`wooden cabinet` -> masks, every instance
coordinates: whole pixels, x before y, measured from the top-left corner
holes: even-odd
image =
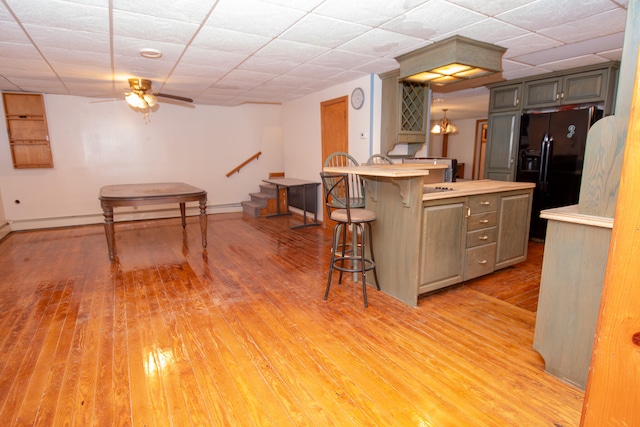
[[[435,290],[491,273],[497,270],[526,260],[532,197],[532,189],[525,189],[491,193],[487,193],[455,198],[430,200],[423,203],[421,238],[421,254],[419,294]]]
[[[418,83],[399,80],[399,69],[382,75],[381,128],[381,152],[386,154],[393,150],[396,144],[406,145],[407,154],[399,157],[413,157],[417,150],[426,142],[428,109],[428,98],[430,94],[428,86]]]
[[[503,181],[515,181],[517,148],[521,114],[519,110],[511,112],[495,113],[490,114],[488,120],[485,171],[485,178]]]
[[[516,157],[518,149],[521,114],[525,111],[574,104],[598,104],[606,116],[612,114],[619,64],[615,62],[573,69],[569,71],[551,73],[540,76],[500,83],[489,86],[490,95],[484,178],[506,181],[516,181]]]
[[[12,157],[14,168],[53,168],[53,162],[49,139],[44,104],[42,95],[38,94],[3,93],[3,100]]]
[[[497,225],[498,194],[484,194],[469,197],[467,213],[468,218],[467,222],[465,268],[464,279],[469,280],[490,273],[494,271],[495,264]]]
[[[489,112],[510,111],[520,109],[522,87],[522,83],[498,87],[490,92],[489,108]]]
[[[531,81],[525,83],[524,109],[556,106],[570,104],[599,102],[605,100],[607,93],[609,69],[604,69],[579,73],[551,78]]]
[[[498,212],[497,226],[499,231],[497,241],[495,269],[501,269],[526,260],[527,254],[529,230],[532,205],[532,193],[529,189],[525,191],[517,191],[502,195]]]
[[[421,241],[422,254],[420,268],[420,278],[419,294],[427,292],[458,283],[463,281],[466,222],[466,214],[467,198],[456,198],[430,201],[424,203],[422,218]]]

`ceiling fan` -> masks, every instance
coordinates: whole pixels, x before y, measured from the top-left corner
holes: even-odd
[[[180,101],[192,103],[194,101],[190,98],[175,95],[160,93],[153,93],[151,80],[139,78],[129,78],[128,80],[130,88],[130,92],[125,92],[125,99],[129,105],[147,114],[149,109],[153,107],[157,104],[157,97],[161,97],[168,98]]]

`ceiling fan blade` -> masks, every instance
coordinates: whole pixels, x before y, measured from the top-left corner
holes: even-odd
[[[160,97],[168,98],[181,101],[193,103],[193,99],[185,97],[183,97],[175,95],[160,93],[156,93],[155,96]]]

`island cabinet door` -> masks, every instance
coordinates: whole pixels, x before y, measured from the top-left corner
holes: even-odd
[[[458,283],[463,280],[466,237],[466,198],[457,198],[424,202],[421,235],[421,251],[420,284],[419,290],[420,294]]]
[[[495,268],[500,269],[526,260],[527,253],[532,199],[532,189],[512,192],[502,193],[500,199],[498,211],[498,233]]]

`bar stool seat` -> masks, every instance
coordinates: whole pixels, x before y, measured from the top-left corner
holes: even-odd
[[[337,269],[340,273],[338,283],[342,283],[342,276],[344,272],[355,273],[360,273],[362,277],[364,307],[368,307],[366,272],[373,270],[376,288],[380,290],[375,263],[374,255],[371,223],[376,220],[375,212],[362,208],[352,208],[349,195],[349,181],[348,174],[331,173],[321,172],[325,203],[329,218],[337,223],[334,227],[330,267],[324,299],[328,298],[333,271]],[[352,232],[355,239],[348,240],[347,235],[348,227],[353,227]]]

